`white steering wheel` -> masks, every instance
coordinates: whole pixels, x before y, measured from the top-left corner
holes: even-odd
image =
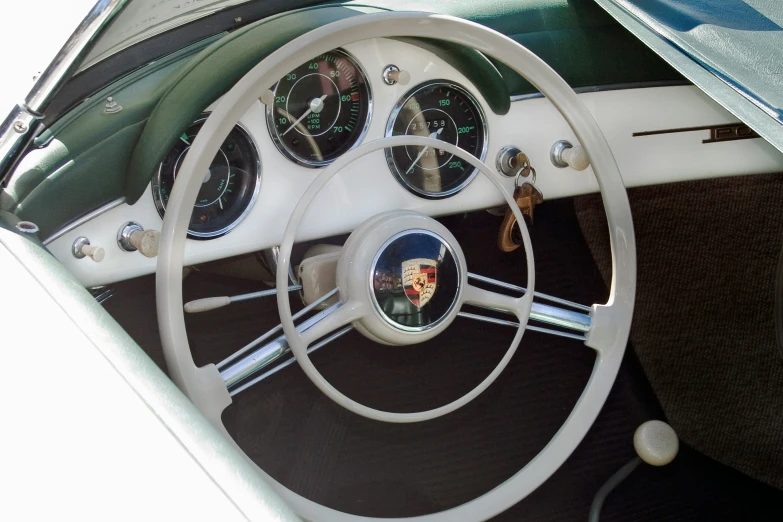
[[[465,259],[454,237],[437,221],[418,213],[401,210],[379,214],[359,226],[349,237],[339,259],[337,278],[340,300],[323,319],[301,333],[294,325],[287,293],[278,293],[281,322],[288,342],[305,374],[331,399],[357,414],[387,422],[418,422],[446,414],[471,401],[491,384],[508,363],[520,341],[531,312],[534,284],[532,247],[526,227],[520,226],[527,259],[528,289],[521,298],[513,298],[468,285]],[[391,12],[356,16],[320,27],[286,44],[255,66],[224,96],[204,124],[181,167],[169,200],[163,225],[157,272],[157,307],[163,347],[171,377],[213,424],[225,433],[220,414],[232,402],[216,365],[195,367],[188,343],[183,315],[182,270],[188,222],[201,182],[197,173],[205,171],[222,143],[242,115],[281,77],[311,57],[357,41],[388,37],[415,37],[436,38],[472,47],[505,63],[539,89],[562,114],[589,155],[601,192],[609,226],[613,265],[610,299],[604,305],[593,304],[585,344],[596,351],[596,360],[591,377],[573,411],[547,446],[526,466],[502,484],[468,503],[439,513],[404,519],[425,522],[487,519],[519,502],[553,474],[579,444],[599,413],[614,382],[627,344],[634,304],[636,276],[635,240],[629,204],[621,175],[607,143],[596,123],[566,82],[534,54],[511,39],[477,24],[446,16],[421,13]],[[507,353],[491,374],[465,397],[430,411],[404,414],[379,411],[353,401],[328,384],[307,357],[308,344],[350,323],[367,337],[388,344],[411,344],[433,338],[450,324],[463,304],[475,304],[509,311],[518,317],[520,325]],[[387,296],[372,283],[379,259],[392,264],[414,260],[405,252],[408,240],[427,245],[438,254],[415,262],[433,265],[447,279],[430,298],[432,304],[439,299],[438,310],[414,328],[402,323],[382,305]],[[286,287],[290,255],[299,223],[318,192],[341,168],[362,156],[392,146],[436,146],[476,166],[500,190],[521,225],[525,222],[497,173],[466,152],[445,142],[423,137],[401,136],[368,142],[344,154],[316,177],[295,208],[282,238],[277,278],[278,288]],[[372,520],[336,511],[303,498],[259,470],[300,516],[317,521]]]

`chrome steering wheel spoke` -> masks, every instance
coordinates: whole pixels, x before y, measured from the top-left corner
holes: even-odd
[[[289,342],[285,335],[272,336],[282,331],[282,325],[278,325],[216,365],[231,396],[261,381],[294,362],[296,358],[291,358],[259,376],[259,372],[268,368],[291,352]],[[345,304],[339,301],[301,322],[296,328],[297,333],[306,344],[310,353],[322,347],[353,329],[350,323],[361,318],[364,313],[363,305],[352,300]],[[295,315],[294,320],[299,319],[336,295],[338,289],[334,289],[306,307]]]
[[[534,292],[534,298],[539,300],[532,303],[528,320],[559,328],[557,329],[547,328],[528,324],[525,329],[584,341],[592,325],[592,311],[590,307],[538,292]],[[519,318],[523,304],[522,299],[480,288],[473,285],[467,285],[463,298],[463,304],[494,311],[512,314]],[[527,290],[521,287],[469,272],[467,277],[475,281],[525,295]],[[462,309],[458,315],[464,318],[512,327],[519,327],[519,322],[469,312]],[[560,305],[544,304],[539,301],[546,301]]]

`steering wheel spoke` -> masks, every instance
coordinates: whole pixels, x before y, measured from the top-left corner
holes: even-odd
[[[487,309],[510,313],[518,317],[522,317],[524,312],[523,308],[524,304],[522,299],[487,290],[469,284],[464,288],[463,299],[463,304],[471,305]]]
[[[591,307],[535,291],[533,297],[538,300],[533,302],[529,311],[529,320],[546,325],[546,327],[527,324],[525,329],[584,341],[591,329],[593,312]],[[526,312],[520,309],[525,305],[523,299],[468,285],[463,296],[463,304],[494,311],[512,314],[519,318]],[[524,295],[528,292],[525,288],[469,272],[469,279]],[[518,328],[520,323],[511,320],[472,313],[463,310],[458,315],[464,318]],[[540,301],[546,301],[553,304],[545,304]],[[550,326],[558,329],[547,328]]]
[[[309,325],[298,334],[305,346],[309,346],[318,340],[364,317],[366,310],[365,305],[358,301],[350,300],[346,303],[338,302],[318,314],[312,318],[315,322]]]

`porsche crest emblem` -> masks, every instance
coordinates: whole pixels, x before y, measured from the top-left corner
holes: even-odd
[[[437,263],[434,259],[418,258],[405,261],[402,264],[402,281],[406,297],[413,304],[418,308],[420,308],[428,303],[432,298],[435,292],[437,283]]]

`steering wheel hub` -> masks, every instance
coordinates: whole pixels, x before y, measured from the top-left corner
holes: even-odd
[[[456,316],[466,276],[464,256],[455,238],[443,225],[428,216],[412,211],[396,210],[374,216],[354,231],[347,241],[338,264],[337,283],[342,300],[348,297],[366,303],[372,312],[367,314],[355,325],[359,331],[378,342],[395,345],[415,344],[432,338],[448,326]]]
[[[377,253],[371,269],[372,299],[376,311],[393,326],[403,331],[410,332],[422,331],[433,328],[446,319],[456,306],[461,285],[458,261],[450,245],[436,233],[421,228],[400,232],[388,240]]]

